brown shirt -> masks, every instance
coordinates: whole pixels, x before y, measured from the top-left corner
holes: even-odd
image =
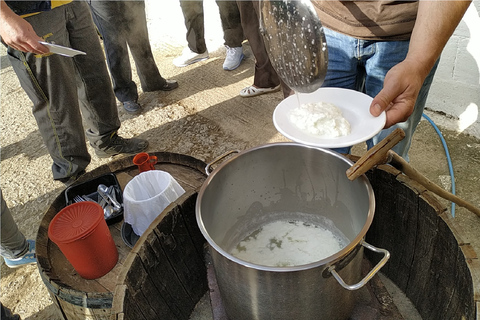
[[[418,8],[418,1],[345,1],[323,0],[311,0],[323,26],[333,30],[359,39],[382,40],[409,40],[415,22]]]

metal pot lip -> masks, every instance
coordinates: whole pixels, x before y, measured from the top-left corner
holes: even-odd
[[[221,255],[234,262],[245,267],[261,271],[272,272],[293,272],[307,270],[319,267],[327,267],[335,263],[354,249],[364,238],[373,220],[375,209],[375,202],[373,189],[367,177],[364,174],[356,179],[361,180],[366,186],[369,197],[369,208],[366,221],[360,232],[357,235],[347,246],[333,255],[321,260],[307,264],[288,267],[275,267],[256,264],[240,259],[230,254],[219,246],[210,236],[206,229],[201,216],[201,206],[203,195],[210,182],[221,169],[239,157],[243,155],[254,151],[277,146],[294,147],[299,147],[319,150],[323,152],[328,153],[347,163],[351,166],[354,162],[341,154],[332,150],[318,147],[310,146],[292,142],[279,142],[275,143],[270,143],[247,149],[228,159],[221,163],[207,178],[200,188],[197,199],[195,208],[196,220],[201,232],[211,247]]]

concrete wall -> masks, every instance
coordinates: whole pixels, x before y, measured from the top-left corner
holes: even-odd
[[[480,0],[474,0],[470,6],[463,19],[450,39],[442,54],[439,66],[427,100],[427,109],[434,112],[426,112],[434,121],[437,125],[473,135],[480,138],[480,118],[479,114],[480,100]]]

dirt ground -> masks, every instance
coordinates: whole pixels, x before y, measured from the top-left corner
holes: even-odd
[[[277,93],[246,99],[239,97],[238,92],[253,81],[254,60],[247,43],[244,46],[247,58],[238,69],[228,72],[222,69],[224,50],[217,32],[212,32],[219,24],[214,1],[206,1],[209,7],[206,21],[215,16],[214,27],[207,27],[207,31],[210,59],[184,68],[173,67],[172,61],[183,49],[184,31],[178,5],[175,1],[169,12],[176,19],[173,27],[162,29],[151,36],[157,63],[164,77],[178,80],[180,87],[172,92],[141,93],[139,102],[144,106],[144,111],[138,116],[127,115],[119,105],[119,113],[122,123],[120,134],[125,137],[137,136],[150,141],[149,151],[163,151],[187,154],[207,162],[226,151],[238,149],[242,150],[270,142],[289,141],[277,132],[272,122],[272,112],[282,99],[282,93]],[[66,188],[62,183],[53,181],[50,168],[51,160],[44,146],[31,111],[31,105],[8,62],[2,46],[0,79],[1,127],[1,186],[6,200],[22,232],[29,238],[35,238],[43,214],[50,204]],[[35,265],[12,269],[1,265],[1,287],[0,300],[24,319],[60,319]],[[480,208],[480,140],[457,132],[442,130],[449,147],[456,177],[457,194]],[[445,153],[437,134],[428,122],[422,121],[417,131],[411,151],[411,164],[417,169],[439,185],[449,188],[449,175]],[[480,253],[480,238],[478,234],[480,218],[457,206],[455,221],[461,226],[465,240],[474,244],[476,251]],[[98,159],[92,153],[92,161],[87,172],[112,160]],[[160,12],[152,10],[149,18],[161,24],[166,22],[164,13],[161,18],[155,17]],[[354,154],[362,154],[364,146],[355,146]],[[433,118],[442,116],[431,114]]]

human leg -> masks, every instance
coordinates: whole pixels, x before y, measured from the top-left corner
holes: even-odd
[[[13,68],[17,75],[21,85],[33,103],[32,111],[45,144],[53,161],[52,170],[54,179],[61,179],[70,177],[80,173],[86,168],[90,161],[90,156],[86,147],[81,115],[78,109],[77,87],[74,75],[75,69],[72,58],[63,57],[55,54],[38,57],[31,53],[24,53],[8,48],[8,56]],[[61,9],[57,8],[53,10],[26,18],[34,28],[37,34],[44,37],[46,41],[53,41],[58,44],[70,46],[68,39],[68,34],[65,29],[65,19]]]
[[[255,58],[254,86],[258,88],[275,88],[280,84],[280,80],[270,61],[262,36],[259,30],[259,22],[257,14],[258,4],[251,1],[238,0],[237,3],[241,18],[241,22],[244,33],[248,40]]]
[[[222,69],[230,71],[235,69],[240,65],[244,58],[242,43],[244,39],[239,10],[235,0],[217,0],[216,2],[218,6],[223,30],[226,50],[226,57]]]
[[[136,83],[132,80],[132,74],[127,44],[127,40],[128,34],[126,29],[127,23],[125,16],[131,14],[124,9],[126,9],[123,1],[92,1],[88,1],[92,14],[93,20],[103,38],[104,47],[107,63],[113,83],[113,87],[116,98],[123,103],[129,101],[138,101],[138,95]]]
[[[223,32],[224,32],[224,45],[228,46],[232,48],[237,47],[241,47],[244,37],[240,14],[237,4],[235,0],[216,0],[219,10]]]
[[[83,51],[88,54],[72,57],[75,68],[73,72],[66,75],[76,74],[78,89],[78,98],[84,119],[87,125],[86,135],[91,145],[99,157],[106,157],[118,154],[134,154],[145,150],[148,146],[148,142],[142,139],[125,139],[116,135],[120,125],[120,121],[110,80],[101,48],[88,6],[84,1],[74,1],[57,9],[63,9],[63,15],[67,20],[64,24],[68,33],[68,45]],[[58,70],[59,73],[66,70]]]
[[[207,51],[204,35],[204,19],[203,4],[203,0],[180,0],[180,4],[183,14],[187,31],[186,38],[190,50],[196,53],[203,53]]]
[[[359,59],[357,50],[358,42],[353,38],[334,31],[327,28],[324,28],[326,39],[328,46],[328,66],[326,76],[322,87],[336,87],[360,91],[363,81],[363,77],[362,66]],[[350,147],[337,148],[333,148],[336,152],[347,154],[351,152],[351,145]]]
[[[173,64],[178,67],[183,67],[209,58],[204,36],[204,23],[203,4],[203,0],[180,0],[180,5],[183,13],[186,29],[187,29],[186,38],[188,45],[183,51],[181,55],[173,60]]]
[[[356,90],[360,90],[363,82],[363,73],[358,71],[364,66],[360,65],[361,60],[359,60],[357,46],[358,48],[358,42],[355,38],[339,33],[327,28],[323,28],[328,46],[328,64],[326,76],[322,87],[335,87]]]
[[[73,59],[78,87],[78,97],[83,116],[87,126],[86,135],[91,145],[96,149],[101,148],[120,127],[120,123],[114,95],[105,62],[104,57],[92,20],[90,13],[86,4],[80,1],[75,1],[59,8],[65,7],[65,15],[68,20],[66,24],[71,46],[87,53],[86,55],[76,56]]]
[[[178,87],[177,81],[168,81],[162,77],[154,59],[149,40],[144,1],[123,1],[124,11],[129,14],[125,16],[125,23],[127,38],[127,42],[135,62],[137,71],[143,91],[145,92],[161,90],[168,91]]]
[[[0,254],[4,259],[6,265],[11,268],[19,267],[24,265],[36,263],[35,246],[35,240],[27,240],[23,234],[19,230],[3,197],[2,191],[0,188],[1,213],[0,211],[1,219],[1,231]]]
[[[0,255],[5,258],[14,259],[20,257],[25,254],[28,249],[28,244],[26,239],[24,235],[20,232],[16,223],[13,218],[9,209],[4,199],[2,192],[0,188],[1,214],[1,236]]]

